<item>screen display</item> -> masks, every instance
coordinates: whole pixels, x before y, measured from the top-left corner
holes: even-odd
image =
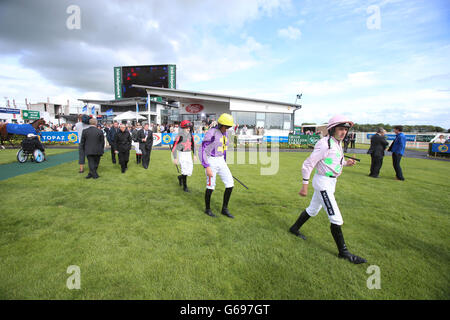
[[[166,88],[169,88],[169,65],[154,65],[152,66],[126,66],[121,68],[122,82],[122,98],[139,97],[148,97],[145,89],[132,87],[132,84]]]

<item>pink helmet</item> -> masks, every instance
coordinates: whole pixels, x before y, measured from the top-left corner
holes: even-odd
[[[329,120],[327,128],[329,130],[339,125],[340,124],[348,124],[349,127],[351,127],[355,124],[353,122],[349,120],[346,116],[340,115],[335,115]]]

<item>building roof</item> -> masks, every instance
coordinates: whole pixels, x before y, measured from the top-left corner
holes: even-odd
[[[146,103],[148,98],[144,97],[135,97],[133,98],[126,98],[114,100],[106,100],[84,99],[78,99],[78,100],[83,102],[84,103],[89,103],[102,105],[113,106],[132,106],[136,104],[136,102],[141,103]],[[169,103],[164,101],[151,101],[151,103],[156,103],[165,106],[173,108],[178,108],[178,106]]]
[[[230,102],[231,99],[245,100],[254,102],[275,104],[277,105],[297,108],[300,109],[302,105],[291,103],[281,102],[259,99],[250,98],[218,94],[192,91],[155,87],[139,85],[131,85],[134,87],[146,89],[149,94],[159,96],[176,99],[181,102],[186,101],[190,99],[195,99],[209,101]]]

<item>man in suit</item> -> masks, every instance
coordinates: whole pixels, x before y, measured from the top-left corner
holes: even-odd
[[[396,179],[399,180],[403,181],[405,180],[403,176],[402,169],[400,166],[400,162],[405,150],[406,144],[406,138],[402,131],[403,131],[403,126],[394,126],[394,131],[396,135],[396,137],[394,141],[389,148],[388,151],[392,152],[393,166],[396,173]]]
[[[347,153],[348,147],[350,142],[350,138],[348,133],[344,138],[343,140],[344,144],[344,153]]]
[[[129,160],[129,156],[131,147],[132,140],[130,132],[127,130],[125,124],[121,124],[119,132],[115,135],[115,138],[114,143],[117,149],[114,153],[118,153],[119,163],[121,166],[121,172],[124,173],[127,169],[127,165]]]
[[[114,126],[110,128],[107,134],[107,138],[109,145],[110,143],[111,151],[112,163],[115,164],[116,164],[116,153],[117,147],[116,147],[114,142],[115,140],[115,136],[119,131],[119,125],[117,121],[115,121],[113,125]]]
[[[371,142],[370,147],[367,153],[371,155],[371,165],[369,177],[378,178],[380,170],[382,166],[384,154],[384,151],[388,145],[388,143],[384,137],[386,132],[383,128],[379,127],[376,134],[371,137]]]
[[[104,152],[104,135],[101,129],[96,128],[97,122],[96,118],[90,118],[89,123],[90,127],[83,130],[80,145],[88,159],[89,173],[86,177],[86,179],[92,178],[95,179],[99,178],[97,171],[99,165],[100,159]]]
[[[355,149],[356,147],[355,148],[356,137],[356,133],[353,131],[349,133],[350,139],[350,147],[351,149]]]
[[[136,163],[139,164],[141,163],[142,157],[142,152],[139,148],[139,142],[137,136],[138,136],[138,132],[142,129],[142,127],[140,123],[137,123],[135,128],[133,129],[131,134],[132,140],[133,141],[132,144],[134,146],[136,153]]]
[[[153,132],[149,129],[149,125],[150,124],[146,123],[143,129],[139,131],[137,136],[138,138],[139,144],[139,148],[142,152],[142,164],[145,169],[148,169],[153,142]]]

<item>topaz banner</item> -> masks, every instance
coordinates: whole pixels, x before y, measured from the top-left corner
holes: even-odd
[[[41,141],[42,142],[64,142],[75,143],[79,143],[78,139],[78,135],[77,132],[60,132],[54,131],[48,132],[44,131],[39,133]]]

